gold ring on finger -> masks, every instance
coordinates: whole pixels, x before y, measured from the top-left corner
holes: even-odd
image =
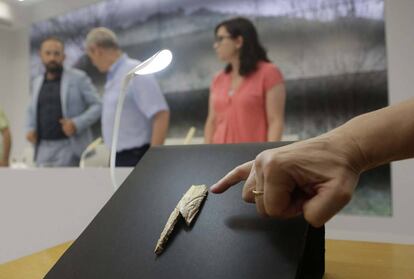
[[[252,192],[254,195],[256,197],[264,194],[264,191],[256,190],[252,190]]]

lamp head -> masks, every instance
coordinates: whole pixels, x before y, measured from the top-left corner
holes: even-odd
[[[172,54],[170,50],[166,49],[159,51],[152,56],[140,64],[132,70],[131,71],[135,75],[143,75],[155,73],[160,71],[164,69],[171,63],[173,55]]]

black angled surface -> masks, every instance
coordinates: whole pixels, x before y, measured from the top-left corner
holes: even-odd
[[[73,279],[146,278],[150,279],[175,278],[275,278],[286,279],[309,278],[321,278],[323,271],[323,230],[312,230],[308,236],[309,227],[301,217],[285,221],[272,220],[260,218],[256,213],[255,206],[241,201],[241,184],[220,195],[209,194],[193,226],[188,228],[180,220],[163,254],[157,258],[153,251],[159,236],[170,214],[182,196],[192,184],[205,184],[209,186],[238,164],[253,159],[261,151],[281,144],[246,144],[244,145],[214,145],[161,147],[150,149],[145,156],[119,189],[80,236],[45,277],[49,279]],[[313,274],[311,268],[316,268],[317,275]]]

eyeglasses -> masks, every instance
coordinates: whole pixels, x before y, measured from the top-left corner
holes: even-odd
[[[233,38],[230,36],[217,36],[214,38],[214,42],[220,44],[224,39],[229,38]]]

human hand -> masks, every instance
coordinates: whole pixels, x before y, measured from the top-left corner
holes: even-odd
[[[243,189],[243,199],[248,202],[254,202],[259,213],[265,216],[280,218],[289,218],[303,213],[306,220],[315,227],[320,227],[344,207],[350,200],[359,178],[363,163],[363,157],[354,142],[335,135],[326,135],[274,149],[267,150],[259,154],[254,161],[248,162],[237,167],[231,171],[218,182],[210,188],[213,193],[221,193],[242,180],[246,180]],[[253,190],[259,191],[254,195]]]
[[[35,144],[36,144],[37,140],[37,134],[36,132],[32,130],[33,131],[29,131],[26,136],[26,138],[30,143]]]
[[[76,133],[76,126],[74,122],[70,119],[60,119],[60,121],[59,121],[62,127],[62,129],[65,135],[69,137]]]

